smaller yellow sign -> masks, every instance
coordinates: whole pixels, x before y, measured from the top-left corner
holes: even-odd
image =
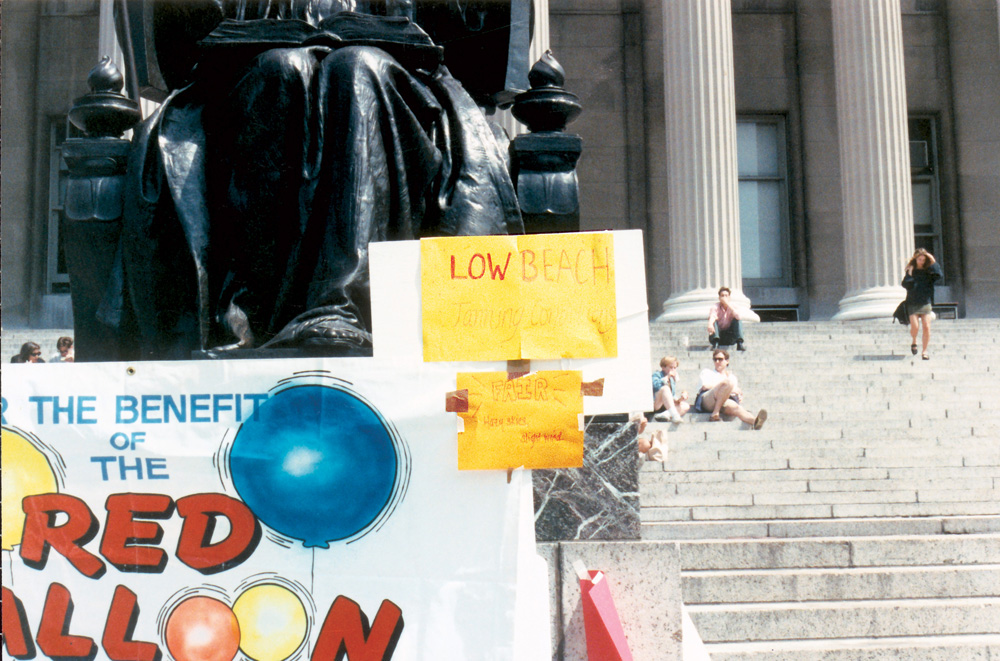
[[[504,372],[458,373],[457,378],[458,392],[467,391],[468,409],[459,413],[464,423],[464,430],[458,434],[458,466],[459,470],[526,468],[558,468],[579,467],[583,465],[584,432],[579,428],[579,418],[583,411],[581,371],[540,371],[512,379]]]

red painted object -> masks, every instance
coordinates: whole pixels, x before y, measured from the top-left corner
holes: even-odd
[[[588,656],[588,661],[632,661],[632,657],[617,610],[614,604],[606,575],[599,571],[591,570],[589,579],[581,579],[580,583]]]

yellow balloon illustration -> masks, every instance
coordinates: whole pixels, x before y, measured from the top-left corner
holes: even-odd
[[[2,543],[3,550],[11,550],[21,542],[25,516],[22,509],[22,501],[26,496],[57,492],[56,479],[48,460],[43,453],[21,435],[5,428],[0,438],[2,469]]]
[[[240,650],[247,656],[256,661],[283,661],[298,649],[304,640],[307,632],[307,621],[305,609],[301,601],[290,589],[274,584],[262,584],[250,588],[238,597],[233,607],[241,632]]]

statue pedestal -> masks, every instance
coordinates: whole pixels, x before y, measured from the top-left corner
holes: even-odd
[[[584,463],[582,468],[542,470],[532,470],[536,516],[535,520],[536,538],[538,542],[577,540],[640,540],[638,474],[638,422],[629,422],[626,414],[594,416],[585,424]]]
[[[516,163],[515,184],[526,233],[563,232],[579,231],[579,212],[578,181],[575,167],[582,151],[582,139],[577,135],[555,132],[540,132],[518,136],[512,141],[511,149]]]

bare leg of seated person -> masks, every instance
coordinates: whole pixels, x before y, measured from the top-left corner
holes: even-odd
[[[722,381],[704,393],[702,400],[702,409],[711,411],[710,421],[716,421],[720,420],[720,412],[723,406],[727,401],[733,389],[733,383],[727,379]]]
[[[670,408],[670,404],[672,404],[672,394],[669,386],[662,386],[656,394],[654,400],[654,405],[653,409],[654,413],[662,411]]]
[[[670,421],[676,424],[683,422],[682,416],[691,407],[685,401],[681,401],[679,406],[675,401],[669,386],[664,386],[658,391],[654,400],[654,410],[657,414],[654,418],[659,421]]]
[[[741,421],[753,426],[757,417],[752,414],[734,401],[727,399],[722,406],[722,414],[728,416],[734,416],[740,419]]]
[[[704,409],[711,409],[710,421],[719,421],[723,415],[736,417],[755,428],[759,428],[757,423],[758,417],[748,411],[736,402],[728,398],[733,390],[731,381],[726,380],[721,382],[704,394],[702,401]],[[765,412],[762,419],[767,419]],[[764,420],[760,420],[761,425]]]

